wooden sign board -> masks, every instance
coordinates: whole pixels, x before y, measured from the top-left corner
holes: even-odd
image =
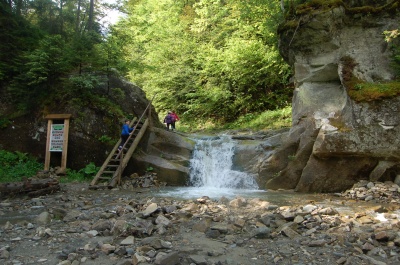
[[[44,117],[48,119],[47,136],[46,148],[45,165],[45,170],[49,170],[50,164],[51,152],[62,152],[61,163],[61,171],[65,172],[66,168],[67,156],[68,138],[69,126],[69,121],[72,115],[70,114],[51,114]]]
[[[50,140],[50,144],[49,151],[52,152],[61,152],[63,151],[64,135],[64,131],[65,125],[63,124],[53,124],[51,125]]]

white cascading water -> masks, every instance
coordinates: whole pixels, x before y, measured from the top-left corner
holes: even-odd
[[[258,189],[258,186],[253,176],[244,172],[237,171],[232,169],[233,164],[232,159],[234,153],[236,142],[227,135],[222,135],[216,139],[215,138],[205,139],[201,139],[197,140],[194,152],[190,164],[190,185],[197,187],[223,188],[238,189]]]

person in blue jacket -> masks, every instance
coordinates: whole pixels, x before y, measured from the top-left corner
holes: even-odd
[[[119,147],[119,151],[122,150],[123,147],[129,136],[132,132],[134,128],[135,127],[130,128],[129,125],[130,122],[129,119],[126,119],[125,122],[122,127],[121,138],[121,142]]]

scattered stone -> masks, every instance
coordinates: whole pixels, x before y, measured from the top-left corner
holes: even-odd
[[[43,225],[44,225],[48,224],[51,220],[51,217],[49,212],[42,212],[36,219],[36,223]]]
[[[131,264],[145,265],[158,264],[185,264],[189,265],[208,264],[222,265],[227,264],[283,264],[287,260],[295,264],[355,264],[400,264],[400,229],[398,195],[398,185],[390,182],[369,184],[364,182],[345,192],[339,207],[335,207],[335,203],[312,201],[299,202],[288,205],[275,205],[257,198],[249,200],[238,197],[229,201],[226,197],[216,201],[204,196],[194,200],[181,200],[155,197],[137,193],[133,196],[121,190],[87,191],[83,189],[77,189],[76,193],[54,194],[32,199],[13,198],[11,203],[2,203],[0,218],[16,213],[25,214],[28,219],[21,221],[5,221],[0,229],[0,264],[69,264],[73,265],[88,264],[120,265]],[[50,222],[41,223],[31,222],[28,216],[33,216],[44,209],[49,209]],[[340,209],[347,206],[356,202],[355,212]],[[365,207],[360,206],[366,199],[365,195],[374,197]],[[394,202],[387,204],[389,200]]]
[[[197,265],[206,265],[208,264],[206,260],[203,256],[197,255],[192,255],[189,257],[191,261],[192,262]]]
[[[128,236],[128,237],[121,241],[120,245],[134,245],[135,241],[135,240],[134,236]]]
[[[98,235],[100,233],[96,230],[91,230],[85,233],[91,237],[94,237]]]
[[[179,264],[179,257],[178,252],[173,252],[166,254],[168,253],[166,253],[161,252],[157,254],[154,264],[159,265],[175,265]]]
[[[269,238],[270,236],[271,231],[270,230],[268,227],[260,227],[256,228],[253,232],[253,236],[256,238],[262,239]]]
[[[109,254],[115,251],[116,247],[112,245],[108,244],[104,244],[101,246],[101,250],[106,254]]]
[[[146,217],[150,216],[150,215],[158,210],[158,205],[155,203],[151,203],[143,212],[144,217]]]

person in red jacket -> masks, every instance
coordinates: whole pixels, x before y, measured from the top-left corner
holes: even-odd
[[[174,109],[171,113],[172,117],[173,117],[171,125],[171,129],[174,130],[176,130],[175,126],[175,122],[180,120],[178,116],[175,111]]]

